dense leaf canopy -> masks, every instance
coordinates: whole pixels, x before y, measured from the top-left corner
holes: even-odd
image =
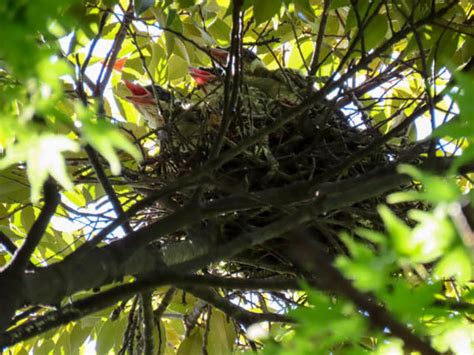
[[[193,354],[224,354],[248,350],[277,354],[339,354],[470,353],[474,347],[473,306],[474,215],[472,187],[474,151],[474,8],[470,0],[134,0],[7,0],[0,3],[0,307],[0,349],[9,354],[46,353]]]

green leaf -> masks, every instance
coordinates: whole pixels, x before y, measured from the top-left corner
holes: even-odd
[[[298,18],[308,23],[315,21],[316,17],[312,8],[309,2],[309,0],[293,0],[293,2],[295,6],[295,12]]]
[[[168,80],[172,80],[181,79],[188,75],[188,63],[182,58],[176,55],[172,54],[169,60],[168,71]]]
[[[420,222],[414,227],[410,236],[405,243],[406,250],[414,262],[425,263],[435,260],[445,252],[456,236],[456,231],[445,213],[444,208],[439,208],[431,213],[416,210],[410,211],[409,217]]]
[[[391,291],[383,296],[384,303],[388,305],[390,311],[402,320],[407,322],[414,323],[415,327],[419,325],[419,318],[426,312],[428,307],[433,303],[437,294],[441,291],[442,283],[426,284],[421,284],[416,287],[411,286],[405,279],[398,279],[390,287]]]
[[[348,6],[351,4],[350,0],[332,0],[330,3],[330,8],[331,10],[346,6]]]
[[[474,349],[474,325],[467,319],[461,318],[449,320],[435,328],[436,332],[434,337],[432,339],[433,346],[441,353],[450,353],[458,355],[472,354],[472,349]]]
[[[349,279],[354,280],[355,285],[362,290],[367,291],[376,291],[383,288],[392,269],[395,261],[393,253],[386,253],[379,255],[375,255],[375,249],[366,243],[358,241],[347,234],[342,234],[341,238],[351,254],[351,258],[344,256],[339,256],[336,260],[336,265]],[[365,232],[366,236],[375,237]],[[372,270],[379,270],[375,275]]]
[[[399,253],[403,255],[408,255],[412,252],[412,248],[407,244],[408,238],[410,237],[411,231],[409,227],[400,219],[387,207],[382,205],[378,209],[379,213],[392,240],[395,250]]]
[[[229,39],[229,36],[231,32],[231,28],[226,22],[219,18],[216,18],[214,22],[208,27],[208,31],[211,36],[217,41],[225,41]]]
[[[455,238],[456,233],[451,223],[446,216],[445,208],[440,208],[431,213],[414,210],[410,212],[410,217],[420,222],[411,230],[407,225],[385,206],[379,206],[379,212],[389,233],[395,250],[400,256],[409,258],[412,262],[421,263],[431,262],[443,254]]]
[[[288,354],[310,354],[319,353],[323,354],[330,353],[329,349],[340,342],[355,341],[361,337],[367,327],[366,320],[358,313],[354,306],[338,298],[331,298],[320,292],[309,289],[306,291],[308,295],[308,302],[311,307],[302,307],[290,312],[291,317],[297,320],[300,325],[296,334],[295,341],[291,343],[291,348],[288,349]]]
[[[132,144],[114,125],[104,120],[93,121],[88,117],[83,116],[81,133],[82,131],[82,138],[96,150],[109,162],[112,174],[117,175],[121,173],[121,167],[120,158],[117,152],[120,149],[131,155],[135,160],[140,161],[142,158],[141,154],[137,147]]]
[[[117,321],[113,321],[107,320],[109,321],[104,322],[98,333],[96,343],[96,347],[95,347],[97,354],[107,354],[111,352],[116,343],[120,343],[122,334],[121,329],[121,322]]]
[[[473,269],[472,262],[467,252],[464,247],[458,246],[446,254],[436,265],[434,269],[434,275],[439,279],[445,279],[453,277],[457,280],[462,283],[466,282],[472,279],[473,273]]]
[[[435,203],[444,202],[455,202],[460,198],[461,194],[458,186],[455,180],[447,177],[436,176],[420,170],[413,166],[403,164],[398,167],[398,172],[402,174],[407,174],[420,181],[425,189],[422,192],[414,191],[395,193],[389,196],[388,201],[390,203],[396,203],[415,200],[417,199]]]
[[[379,43],[383,41],[388,29],[388,23],[385,15],[376,15],[370,22],[364,30],[364,35],[363,40],[364,38],[365,50],[368,51],[376,47]]]
[[[234,343],[236,339],[237,335],[234,324],[225,314],[220,311],[213,309],[210,320],[210,326],[208,336],[208,354],[231,354],[233,351]]]
[[[374,353],[376,355],[384,355],[388,354],[393,355],[404,355],[405,353],[403,347],[403,341],[397,338],[394,338],[380,343]]]
[[[31,185],[31,199],[33,203],[37,203],[40,197],[40,193],[44,183],[50,174],[62,187],[68,190],[73,188],[73,184],[67,174],[65,160],[62,153],[66,151],[71,151],[75,152],[79,151],[79,144],[63,135],[57,135],[50,133],[37,134],[33,132],[30,136],[24,137],[7,150],[7,154],[0,162],[0,169],[4,169],[14,164],[25,161],[27,165],[27,175]]]
[[[28,232],[33,224],[35,220],[35,212],[33,207],[31,206],[26,206],[21,212],[21,218],[22,226],[25,232]]]
[[[30,188],[26,177],[23,171],[16,169],[9,168],[0,172],[0,202],[6,202],[10,203],[19,202],[23,202],[29,197],[30,193]]]
[[[254,17],[257,24],[270,20],[274,15],[278,14],[283,3],[283,1],[279,0],[254,0]]]
[[[181,343],[177,351],[177,355],[202,355],[203,336],[201,328],[196,327],[196,328],[192,330],[188,337],[185,338]]]

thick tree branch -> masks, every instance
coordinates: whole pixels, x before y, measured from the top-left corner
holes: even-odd
[[[6,266],[4,270],[15,274],[19,274],[25,270],[29,264],[30,258],[40,241],[51,219],[55,212],[57,207],[60,202],[60,196],[56,184],[50,180],[44,184],[44,205],[39,216],[32,226],[23,244],[17,251],[13,257],[9,265]]]
[[[32,226],[22,246],[17,250],[9,264],[0,269],[0,288],[9,292],[0,292],[0,331],[7,328],[15,311],[22,302],[21,297],[23,293],[24,282],[23,273],[30,263],[30,258],[40,241],[60,201],[60,197],[55,183],[49,180],[44,185],[44,205],[39,216]]]
[[[56,327],[63,325],[110,306],[123,299],[127,299],[138,292],[147,291],[157,287],[173,284],[180,286],[192,285],[239,288],[252,289],[273,289],[277,290],[288,289],[300,289],[296,279],[267,280],[265,279],[261,280],[255,279],[250,280],[244,279],[227,279],[210,276],[202,276],[183,274],[179,274],[166,270],[162,272],[154,272],[152,278],[144,279],[131,283],[125,284],[71,303],[55,311],[50,312],[45,315],[11,330],[0,334],[0,347],[10,346],[19,342],[40,334]]]
[[[196,265],[181,265],[186,271],[193,270],[195,266],[200,267],[229,255],[236,255],[242,251],[241,244],[247,241],[247,237],[236,239],[237,249],[233,249],[233,244],[226,244],[216,250],[212,249],[212,242],[204,237],[200,243],[192,243],[187,240],[169,245],[162,249],[144,248],[151,241],[193,224],[203,218],[210,218],[230,212],[280,203],[292,204],[313,200],[313,213],[325,213],[337,208],[343,208],[364,200],[387,192],[409,182],[410,176],[396,174],[395,167],[379,170],[360,177],[339,182],[316,185],[304,185],[304,183],[284,189],[271,189],[260,193],[257,200],[245,196],[237,195],[207,203],[201,208],[183,208],[151,225],[142,228],[123,238],[101,248],[95,248],[80,256],[71,255],[59,263],[43,268],[34,274],[25,274],[25,291],[17,297],[28,303],[57,303],[63,298],[78,291],[98,287],[124,275],[140,274],[155,270],[160,259],[168,266],[184,263],[201,255],[202,260],[195,260]],[[259,243],[278,234],[278,230],[276,226],[271,234],[265,234],[263,239],[258,239],[258,230],[254,242]],[[439,171],[447,171],[449,164],[442,164]],[[318,194],[319,199],[313,199]],[[208,252],[214,250],[213,254]]]

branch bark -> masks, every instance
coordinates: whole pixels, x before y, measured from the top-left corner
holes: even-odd
[[[220,310],[228,316],[246,327],[250,326],[252,324],[265,321],[271,322],[294,323],[294,320],[287,316],[281,314],[271,313],[254,313],[236,305],[230,301],[222,297],[214,290],[210,288],[196,287],[187,286],[183,289],[209,304]]]

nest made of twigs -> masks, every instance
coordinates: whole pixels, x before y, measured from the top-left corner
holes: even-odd
[[[311,107],[280,129],[273,132],[238,156],[221,166],[213,175],[216,184],[206,184],[201,197],[207,200],[216,199],[233,193],[221,186],[234,186],[235,190],[250,193],[315,179],[347,159],[355,152],[368,146],[378,132],[366,128],[354,127],[347,116],[329,101]],[[219,124],[218,120],[220,108],[202,105],[184,113],[201,124],[193,136],[185,137],[179,133],[179,127],[169,130],[167,141],[162,141],[159,159],[147,167],[147,177],[151,180],[160,181],[164,184],[185,175],[191,174],[207,162],[218,133]],[[360,226],[376,228],[381,224],[375,208],[385,196],[381,196],[364,202],[345,210],[334,211],[324,216],[323,223],[319,221],[311,227],[321,244],[332,254],[344,253],[345,249],[338,237],[340,231],[353,229]],[[261,128],[272,123],[285,112],[286,106],[269,100],[268,105],[273,107],[263,113],[251,111],[241,99],[237,106],[229,129],[225,137],[224,152]],[[242,211],[213,221],[214,225],[219,225],[220,237],[227,241],[240,234],[271,223],[284,215],[281,206],[267,206],[259,209]],[[387,164],[390,156],[396,156],[396,151],[388,146],[383,146],[336,176],[335,180],[359,176]],[[285,241],[279,238],[246,253],[247,257],[273,263],[284,263],[284,256],[279,252],[285,249]],[[183,190],[170,197],[176,205],[184,205],[190,202],[194,190]],[[160,212],[148,218],[150,223],[160,217]],[[183,111],[174,112],[175,117],[183,116]],[[182,236],[169,236],[170,242]],[[160,206],[156,209],[167,213],[165,207]],[[219,98],[213,102],[222,102]]]

